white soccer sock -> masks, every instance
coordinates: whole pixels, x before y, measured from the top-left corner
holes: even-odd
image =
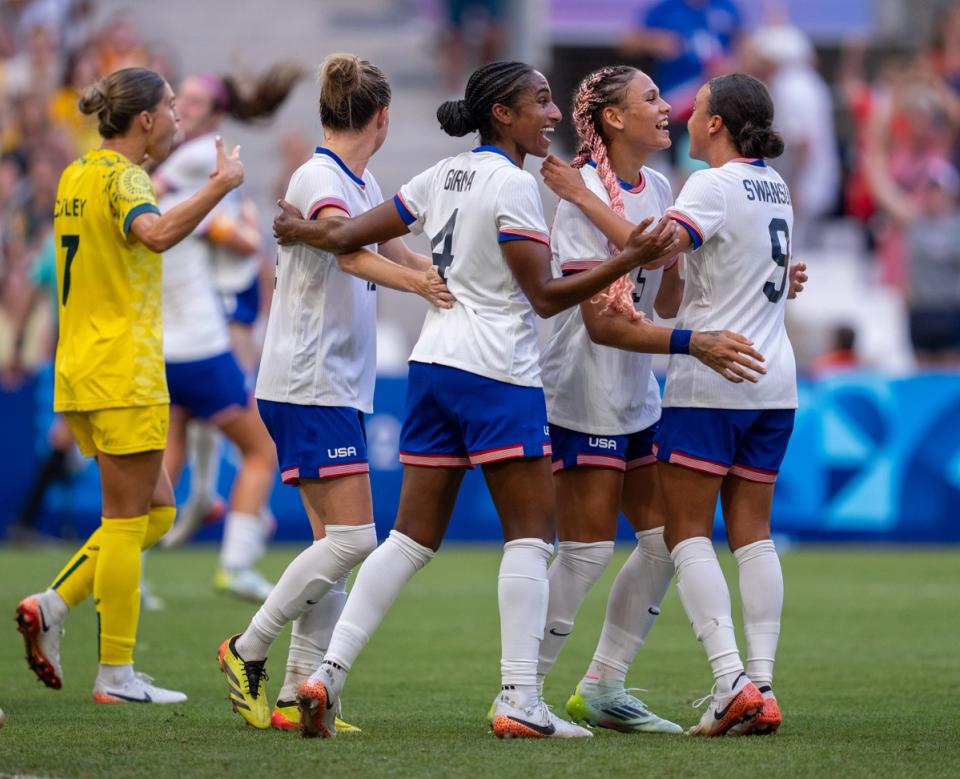
[[[773,669],[779,635],[784,590],[781,566],[773,541],[768,539],[748,544],[734,551],[734,556],[738,564],[741,598],[747,647],[747,674],[755,684],[772,686]]]
[[[575,617],[587,593],[606,568],[613,554],[614,541],[587,543],[568,541],[561,541],[558,546],[558,553],[548,568],[549,597],[544,636],[540,644],[538,668],[538,680],[542,680],[550,671],[573,628]]]
[[[265,658],[270,646],[287,623],[298,618],[310,607],[315,605],[346,574],[376,548],[376,534],[374,524],[361,525],[327,525],[325,537],[315,542],[290,563],[244,633],[237,639],[236,650],[244,660],[259,660]]]
[[[258,516],[230,510],[226,518],[220,552],[220,565],[224,570],[234,572],[249,569],[263,554],[265,547],[263,527]]]
[[[694,537],[677,544],[671,554],[676,570],[679,595],[698,640],[703,643],[719,692],[729,692],[736,679],[744,669],[738,650],[732,621],[729,591],[711,540],[705,537]]]
[[[335,627],[323,664],[336,666],[339,673],[333,674],[338,687],[334,692],[339,695],[346,674],[402,590],[413,575],[432,559],[435,552],[393,529],[386,540],[369,557],[360,568],[341,616]]]
[[[217,482],[219,478],[221,446],[221,435],[217,429],[206,423],[195,421],[190,423],[188,433],[188,446],[192,455],[190,459],[191,469],[190,491],[187,502],[203,499],[212,501],[217,495]]]
[[[297,686],[318,667],[324,656],[337,621],[342,611],[347,598],[346,585],[349,574],[344,574],[327,593],[322,596],[317,604],[309,608],[293,622],[289,649],[283,685],[277,699],[287,701],[295,699]]]
[[[498,596],[501,627],[501,681],[504,688],[512,689],[517,703],[521,708],[532,704],[538,699],[537,670],[539,651],[547,613],[549,590],[547,579],[547,563],[553,551],[552,546],[537,538],[527,538],[510,541],[505,544],[498,577]]]
[[[660,612],[660,607],[674,574],[674,565],[663,539],[663,527],[636,533],[638,543],[618,573],[610,593],[600,639],[588,671],[588,676],[622,682]]]

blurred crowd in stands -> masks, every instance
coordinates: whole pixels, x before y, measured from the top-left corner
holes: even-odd
[[[739,68],[765,79],[774,98],[778,125],[787,139],[787,153],[775,164],[790,185],[797,218],[794,247],[815,247],[835,234],[823,226],[829,222],[856,226],[865,273],[900,294],[918,365],[960,367],[960,31],[960,1],[939,3],[923,45],[908,47],[862,41],[845,43],[826,68],[809,36],[782,19],[758,29],[746,29],[735,0],[661,0],[638,11],[636,29],[619,41],[611,41],[611,56],[651,63],[652,75],[673,107],[673,168],[679,183],[689,170],[684,130],[697,86],[713,75]],[[158,70],[176,85],[174,48],[167,42],[141,39],[133,10],[98,23],[93,0],[0,0],[0,388],[13,388],[50,357],[55,340],[56,285],[51,216],[59,173],[69,160],[100,143],[94,124],[76,111],[78,91],[99,76],[125,66],[142,65]],[[502,10],[509,0],[453,1],[440,23],[438,58],[443,76],[469,68],[460,56],[464,33],[459,28],[472,13],[489,28],[477,47],[482,58],[502,55]],[[851,344],[842,365],[856,364],[856,350]],[[851,340],[846,330],[836,337],[845,344]],[[438,78],[438,91],[454,86]]]

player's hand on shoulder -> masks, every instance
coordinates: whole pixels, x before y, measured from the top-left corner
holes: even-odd
[[[541,174],[546,185],[559,197],[570,202],[576,202],[577,197],[588,191],[579,170],[552,154],[547,156],[541,166]]]
[[[283,199],[277,201],[280,212],[275,218],[273,224],[273,235],[279,245],[288,245],[299,241],[298,228],[299,222],[303,221],[303,215],[300,210]]]
[[[418,273],[418,282],[416,286],[416,292],[434,306],[445,309],[452,309],[455,298],[438,272],[435,266],[431,265],[427,270]]]
[[[652,228],[648,229],[653,222],[653,217],[649,217],[638,224],[631,233],[624,247],[624,251],[630,250],[634,253],[636,262],[632,266],[641,266],[648,269],[659,267],[671,259],[677,252],[680,238],[679,229],[675,221],[663,215]]]
[[[790,266],[789,273],[789,284],[788,299],[795,299],[799,293],[803,291],[805,283],[809,280],[806,271],[807,265],[801,261]]]
[[[754,383],[767,371],[762,364],[764,357],[753,346],[753,342],[740,334],[725,330],[717,331],[693,332],[690,343],[690,355],[694,357],[733,383],[740,383],[745,380]]]
[[[225,153],[222,137],[217,136],[215,140],[216,152],[216,168],[210,175],[211,179],[222,183],[227,192],[241,185],[244,179],[244,167],[239,155],[241,146],[235,146],[233,150],[229,155]]]

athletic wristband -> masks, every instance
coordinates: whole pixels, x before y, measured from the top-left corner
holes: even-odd
[[[675,256],[674,255],[673,259],[663,266],[662,271],[668,271],[674,268],[678,264],[680,259],[680,255],[679,254]]]
[[[693,330],[679,329],[674,329],[671,334],[670,341],[670,354],[690,354],[690,342],[693,334]]]

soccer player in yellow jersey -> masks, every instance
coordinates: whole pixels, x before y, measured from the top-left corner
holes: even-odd
[[[132,669],[139,610],[141,550],[154,544],[174,522],[174,493],[162,466],[170,410],[162,351],[161,294],[161,253],[188,236],[224,196],[244,180],[238,149],[227,155],[217,137],[217,163],[209,182],[193,196],[161,216],[148,175],[139,165],[145,160],[162,161],[171,151],[178,124],[172,89],[160,75],[144,68],[129,68],[112,73],[87,89],[78,104],[82,114],[96,114],[103,143],[68,166],[61,176],[54,213],[59,295],[60,332],[56,358],[55,410],[63,412],[83,453],[98,460],[102,489],[102,524],[59,573],[49,589],[20,601],[16,614],[31,669],[50,688],[62,687],[58,640],[67,612],[92,592],[98,614],[100,665],[93,692],[94,701],[172,703],[187,699],[183,693],[160,688]]]

